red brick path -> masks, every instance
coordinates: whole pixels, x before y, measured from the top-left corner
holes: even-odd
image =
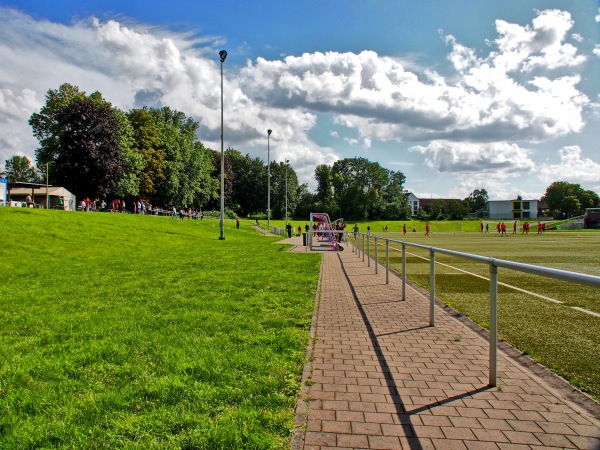
[[[304,391],[297,405],[298,431],[293,440],[294,450],[322,450],[334,448],[361,449],[451,450],[455,449],[484,450],[557,449],[570,448],[593,450],[600,449],[600,422],[568,400],[527,369],[499,352],[498,359],[498,388],[488,388],[488,343],[470,328],[436,307],[436,327],[429,327],[429,300],[411,286],[407,287],[407,301],[401,301],[401,280],[391,275],[389,285],[385,285],[385,272],[381,267],[378,274],[349,249],[343,252],[323,252],[320,294],[314,320],[312,356],[304,371]]]

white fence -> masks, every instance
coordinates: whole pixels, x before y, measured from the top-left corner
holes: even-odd
[[[364,260],[366,255],[368,267],[371,265],[371,241],[373,241],[374,249],[374,255],[375,273],[378,273],[379,264],[378,251],[381,240],[385,243],[385,256],[386,284],[389,284],[389,249],[390,243],[402,245],[402,300],[406,300],[406,247],[413,247],[428,250],[430,255],[429,283],[430,301],[430,326],[435,326],[435,255],[438,253],[487,264],[490,272],[489,297],[490,324],[489,329],[490,337],[489,360],[489,386],[497,386],[498,304],[498,268],[503,268],[590,286],[600,289],[600,277],[596,276],[526,264],[439,248],[360,233],[353,236],[352,243],[356,254]]]

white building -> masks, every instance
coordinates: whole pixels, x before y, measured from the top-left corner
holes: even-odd
[[[488,218],[493,219],[534,219],[538,218],[538,208],[539,200],[499,200],[497,201],[488,201]]]
[[[406,193],[406,199],[407,197],[411,213],[411,216],[416,216],[420,206],[419,200],[414,193]]]
[[[8,183],[6,179],[2,178],[0,178],[0,206],[5,206],[7,205],[8,195]]]

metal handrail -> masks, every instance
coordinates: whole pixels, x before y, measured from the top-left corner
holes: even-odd
[[[368,264],[370,268],[370,238],[374,237],[376,249],[379,240],[385,240],[385,250],[386,284],[389,284],[389,249],[390,243],[400,244],[402,248],[402,300],[406,300],[406,246],[428,250],[430,255],[430,326],[435,326],[435,254],[438,253],[474,261],[488,265],[490,272],[490,321],[489,386],[497,386],[497,356],[498,334],[497,318],[498,302],[498,268],[503,268],[590,286],[600,288],[600,277],[586,274],[499,259],[472,254],[409,242],[379,236],[375,237],[368,233],[356,233],[353,242],[355,253],[360,257],[361,250],[360,245],[362,236],[362,256],[364,262],[365,256],[365,238],[368,251]],[[375,270],[378,274],[379,259],[375,257]]]

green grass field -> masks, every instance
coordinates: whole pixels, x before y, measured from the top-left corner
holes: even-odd
[[[219,241],[218,220],[186,221],[160,217],[0,208],[0,449],[60,448],[220,449],[231,448],[287,448],[293,423],[293,411],[306,349],[321,256],[317,254],[289,254],[276,238],[262,236],[250,228],[255,222],[243,220],[240,231],[228,220],[223,241]],[[577,307],[600,314],[600,293],[595,289],[500,269],[500,282],[563,302],[557,303],[503,286],[499,288],[499,329],[501,337],[600,400],[600,318],[572,308]],[[408,241],[465,252],[599,275],[600,233],[560,232],[503,237],[478,233],[479,221],[469,222],[432,222],[432,236],[424,237],[422,222],[405,222],[420,231],[406,235]],[[436,272],[436,296],[484,326],[488,325],[488,282],[462,271],[488,277],[488,267],[468,261],[438,254]],[[428,251],[409,248],[407,275],[413,282],[428,288]],[[382,236],[401,239],[402,222],[358,223]],[[395,270],[401,269],[400,246],[392,243],[390,259]],[[273,226],[284,227],[284,221],[271,221]],[[295,228],[306,221],[291,221]],[[380,233],[385,224],[390,232]]]
[[[600,315],[600,290],[589,287],[499,268],[499,281],[508,285],[499,287],[499,334],[503,339],[567,379],[574,385],[600,400],[600,322],[600,317],[574,309],[575,306]],[[586,232],[548,232],[541,234],[499,236],[495,231],[488,234],[440,232],[434,232],[427,238],[423,232],[417,233],[376,233],[380,236],[485,256],[600,276],[598,257],[600,253],[600,233]],[[489,266],[468,260],[437,254],[436,263],[436,296],[486,328],[489,323],[489,282],[470,274],[489,277]],[[407,246],[407,278],[425,288],[429,289],[429,251]],[[391,243],[390,248],[390,265],[401,273],[401,245]],[[508,287],[514,286],[523,290],[562,302],[558,303]],[[384,246],[379,249],[380,260],[384,262]]]
[[[224,241],[219,241],[218,221],[198,221],[104,213],[77,213],[0,207],[0,449],[52,448],[56,449],[93,448],[164,449],[287,448],[293,423],[293,410],[306,351],[321,258],[318,254],[290,254],[285,246],[272,244],[279,239],[260,236],[244,222],[239,231],[228,221]]]

